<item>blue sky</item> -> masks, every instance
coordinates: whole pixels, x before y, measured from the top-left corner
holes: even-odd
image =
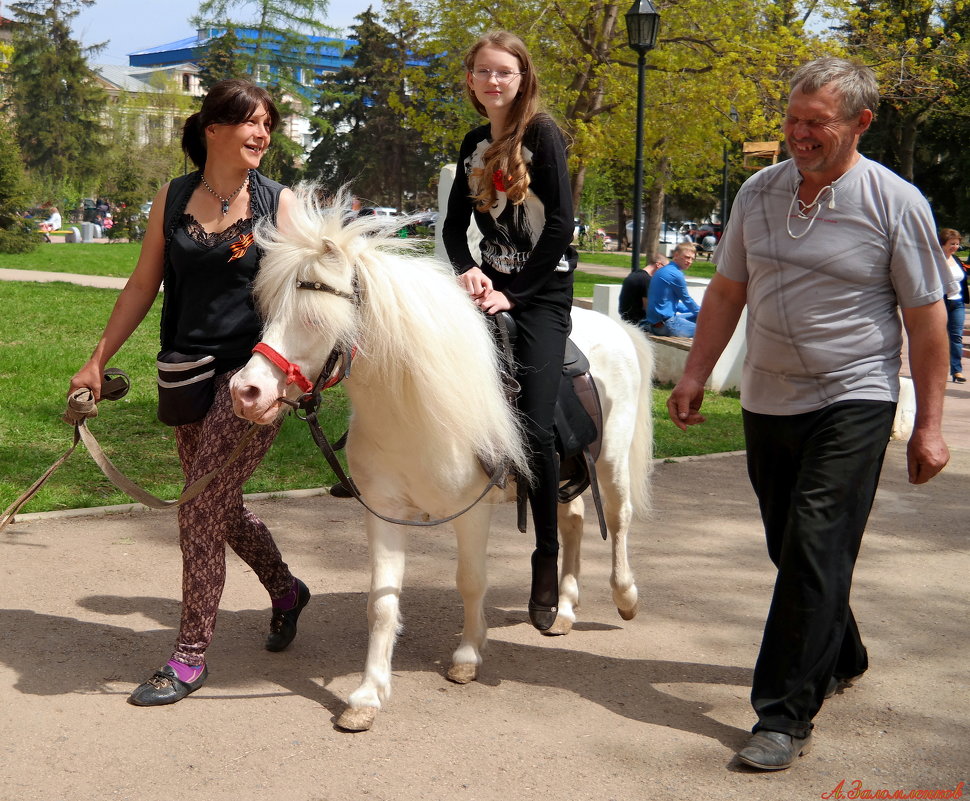
[[[128,65],[127,53],[193,36],[194,30],[187,20],[197,12],[199,0],[99,0],[96,4],[82,11],[74,20],[74,34],[85,46],[108,41],[107,47],[91,60],[96,63]],[[353,23],[354,17],[372,5],[377,12],[381,10],[381,0],[330,0],[327,24],[345,29]]]

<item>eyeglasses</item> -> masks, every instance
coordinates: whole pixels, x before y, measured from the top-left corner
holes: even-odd
[[[474,79],[481,82],[488,82],[493,76],[499,84],[506,84],[510,82],[517,76],[525,74],[525,72],[518,72],[507,70],[491,70],[484,68],[479,68],[470,72]]]

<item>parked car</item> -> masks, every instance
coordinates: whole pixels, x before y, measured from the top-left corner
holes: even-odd
[[[680,227],[674,224],[669,224],[663,223],[661,227],[659,240],[660,244],[667,244],[671,245],[679,242],[681,236],[679,232]],[[633,236],[633,220],[629,220],[626,226],[626,238],[628,242],[632,242]],[[645,221],[641,221],[641,225],[645,225]]]
[[[359,210],[358,216],[397,216],[397,209],[389,207],[364,207]]]
[[[722,225],[718,222],[713,224],[703,224],[697,227],[695,231],[692,232],[695,241],[701,241],[708,233],[712,233],[719,242],[723,229]]]
[[[412,224],[416,228],[421,227],[426,228],[433,232],[439,217],[439,212],[435,211],[425,211],[427,212],[419,213]]]

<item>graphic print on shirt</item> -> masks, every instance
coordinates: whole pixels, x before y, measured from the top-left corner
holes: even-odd
[[[489,211],[495,223],[495,232],[482,246],[482,259],[499,273],[512,274],[519,272],[529,257],[542,231],[545,217],[543,204],[533,192],[528,191],[524,203],[516,205],[509,203],[501,175],[496,175],[489,179],[484,178],[484,153],[492,143],[484,138],[465,161],[464,166],[470,188],[475,194],[487,179],[493,181],[496,189],[496,203]],[[522,152],[524,164],[531,164],[533,153],[523,145]]]

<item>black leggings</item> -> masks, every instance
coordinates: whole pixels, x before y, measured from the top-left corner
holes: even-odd
[[[523,417],[533,473],[533,483],[528,492],[534,522],[536,549],[547,554],[556,554],[558,550],[557,510],[559,478],[559,469],[554,436],[554,412],[559,386],[566,340],[571,326],[570,314],[571,300],[565,292],[556,292],[555,297],[534,300],[521,309],[513,309],[512,314],[517,324],[517,338],[513,349],[521,391],[518,400],[518,408]]]

